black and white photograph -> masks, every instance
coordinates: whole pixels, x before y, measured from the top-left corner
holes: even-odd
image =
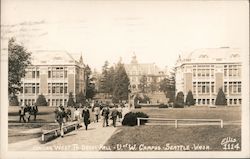
[[[155,0],[102,0],[1,0],[1,99],[1,158],[12,159],[54,158],[58,159],[75,158],[223,158],[250,158],[249,143],[249,117],[250,112],[249,91],[249,0]]]

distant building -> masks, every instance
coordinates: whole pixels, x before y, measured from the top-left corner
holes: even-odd
[[[159,82],[165,78],[168,77],[168,70],[166,67],[165,70],[163,70],[159,69],[154,63],[138,63],[138,62],[135,55],[134,55],[130,64],[124,64],[126,72],[130,80],[131,91],[138,91],[139,89],[140,80],[144,74],[147,78],[147,81],[149,85],[154,80],[156,80],[156,82]]]
[[[182,91],[185,97],[190,89],[193,93],[196,105],[214,105],[219,88],[222,88],[226,96],[228,105],[241,105],[242,100],[241,93],[242,80],[241,75],[241,68],[242,66],[240,56],[240,50],[236,48],[221,47],[223,48],[199,49],[192,52],[186,56],[179,57],[179,58],[176,64],[176,86],[177,92]]]
[[[81,91],[86,95],[86,83],[85,66],[83,63],[82,55],[79,61],[77,61],[68,53],[64,51],[37,51],[32,54],[32,65],[26,69],[26,74],[24,78],[22,78],[22,86],[21,90],[18,95],[19,103],[34,104],[39,94],[43,94],[47,101],[49,106],[57,106],[61,105],[66,106],[68,101],[69,93],[72,92],[74,98]]]

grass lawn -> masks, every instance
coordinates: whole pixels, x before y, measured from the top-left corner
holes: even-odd
[[[157,108],[151,109],[147,108],[145,109],[136,109],[132,111],[137,112],[139,112],[137,111],[143,112],[149,115],[149,117],[157,117],[175,119],[194,119],[192,118],[201,119],[221,119],[224,121],[241,121],[241,107],[222,107],[212,108],[204,107],[192,106],[194,107],[184,108],[175,108],[171,109],[165,108]]]
[[[240,126],[226,126],[222,129],[217,126],[204,126],[180,127],[176,129],[172,126],[154,126],[146,125],[148,126],[132,127],[122,127],[118,128],[114,135],[106,142],[105,146],[110,146],[113,151],[126,151],[130,150],[141,151],[150,151],[154,150],[163,151],[181,151],[185,150],[196,151],[204,151],[202,150],[211,151],[223,151],[223,147],[221,144],[222,139],[228,137],[235,138],[237,141],[235,146],[238,142],[240,147],[241,143],[241,130]],[[195,147],[199,145],[200,147]],[[235,151],[238,149],[234,149]]]
[[[206,150],[207,151],[223,151],[224,146],[220,144],[223,138],[230,137],[236,139],[236,142],[230,144],[234,144],[233,146],[233,150],[237,151],[241,144],[241,125],[225,125],[224,128],[220,128],[220,126],[181,126],[176,129],[173,125],[145,125],[143,126],[139,126],[129,127],[125,126],[118,128],[111,138],[106,142],[105,146],[110,146],[113,151],[126,151],[130,150],[141,151],[141,150],[146,151],[158,150],[159,151],[179,151],[183,150],[198,151]],[[176,118],[185,119],[221,119],[224,121],[241,121],[241,107],[219,107],[215,108],[201,107],[188,107],[190,108],[176,109],[166,109],[154,108],[136,109],[132,111],[137,112],[143,112],[149,115],[149,117],[154,117],[176,119]]]

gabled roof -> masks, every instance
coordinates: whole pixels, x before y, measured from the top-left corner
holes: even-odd
[[[210,58],[215,59],[220,58],[225,59],[235,57],[240,57],[240,50],[237,48],[222,47],[220,48],[211,48],[197,49],[190,53],[185,57],[185,55],[184,54],[184,58],[188,59],[203,58]]]
[[[34,50],[36,51],[32,51],[32,64],[35,65],[77,65],[78,63],[69,53],[65,51],[55,50]]]

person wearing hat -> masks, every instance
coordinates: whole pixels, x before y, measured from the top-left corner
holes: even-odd
[[[19,122],[21,122],[22,118],[25,123],[26,121],[24,117],[25,115],[24,104],[20,106],[19,113],[20,119],[19,117]]]
[[[102,108],[102,113],[101,114],[103,117],[103,128],[105,125],[106,123],[106,126],[109,126],[108,122],[109,114],[110,113],[108,105],[105,105],[103,109]]]
[[[65,136],[64,135],[63,125],[64,121],[65,114],[64,109],[62,106],[59,106],[57,110],[55,111],[56,115],[56,121],[58,122],[60,130],[61,137]]]
[[[82,112],[83,121],[85,125],[85,129],[87,130],[88,128],[88,124],[90,124],[90,120],[89,117],[90,119],[90,114],[88,109],[87,106],[85,106]]]

